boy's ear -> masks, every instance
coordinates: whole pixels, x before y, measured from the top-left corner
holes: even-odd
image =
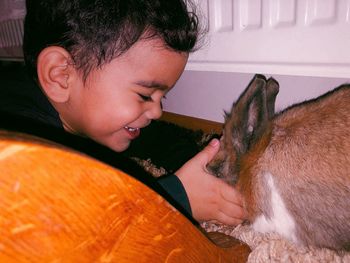
[[[61,103],[65,102],[69,99],[70,91],[68,83],[70,75],[72,72],[70,64],[71,58],[70,54],[63,48],[56,46],[51,46],[46,48],[41,51],[38,57],[37,66],[38,79],[43,90],[50,100],[57,103]]]

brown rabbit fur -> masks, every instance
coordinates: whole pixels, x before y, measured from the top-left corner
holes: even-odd
[[[350,85],[343,85],[324,95],[315,99],[294,105],[275,115],[274,110],[275,99],[279,90],[279,85],[273,78],[267,79],[261,75],[256,75],[226,116],[220,150],[208,166],[209,171],[233,185],[242,193],[249,221],[255,230],[262,232],[276,232],[297,244],[335,249],[345,249],[350,244]]]

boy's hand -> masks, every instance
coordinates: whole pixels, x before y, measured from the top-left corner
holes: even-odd
[[[215,177],[207,172],[206,167],[207,163],[211,160],[218,151],[219,147],[219,142],[217,139],[213,139],[207,147],[186,163],[175,173],[182,183],[188,196],[193,216],[198,221],[207,221],[211,220],[218,221],[224,224],[233,225],[238,225],[244,220],[244,213],[241,196],[236,189],[230,186],[226,183],[218,178]]]

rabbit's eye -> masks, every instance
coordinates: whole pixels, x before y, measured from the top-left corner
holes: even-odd
[[[207,170],[213,175],[219,178],[222,178],[223,176],[222,170],[223,162],[223,161],[218,160],[214,160],[207,165]]]

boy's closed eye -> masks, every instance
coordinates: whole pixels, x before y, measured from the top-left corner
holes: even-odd
[[[148,95],[138,94],[142,99],[142,100],[147,101],[152,101],[153,100],[151,96]],[[162,101],[163,100],[167,98],[164,94],[162,97]]]
[[[137,94],[143,99],[141,100],[148,101],[152,101],[152,100],[151,96],[141,94]]]

